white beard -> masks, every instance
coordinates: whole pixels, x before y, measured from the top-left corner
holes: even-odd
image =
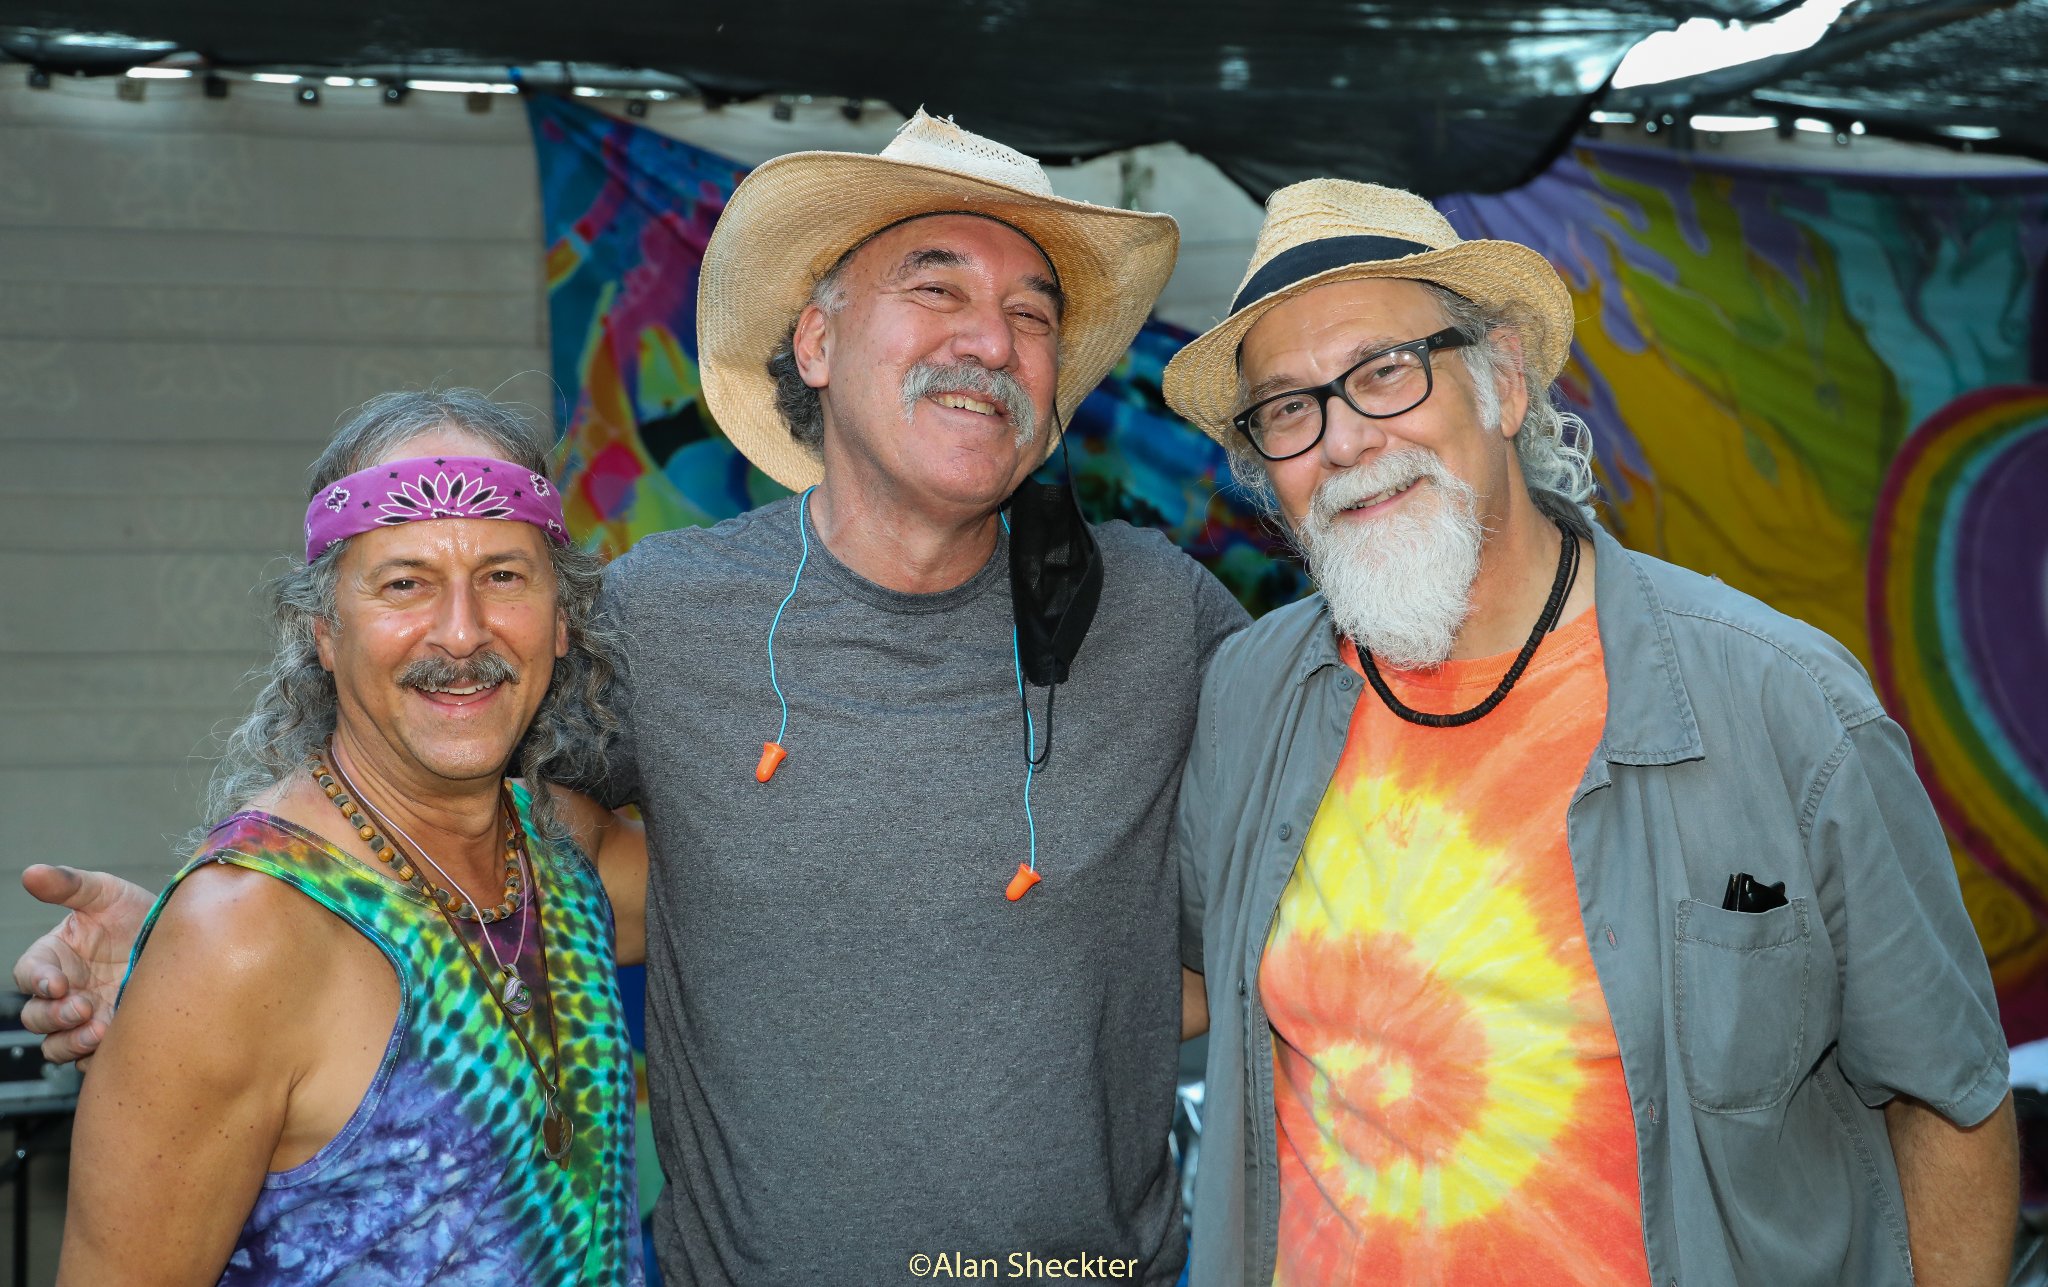
[[[1294,536],[1316,584],[1328,603],[1337,629],[1382,662],[1401,669],[1436,666],[1447,660],[1470,609],[1470,591],[1479,569],[1484,529],[1477,513],[1477,491],[1453,475],[1434,452],[1410,446],[1325,481],[1317,490]],[[1376,519],[1338,521],[1337,514],[1362,500],[1412,482],[1420,490],[1405,498],[1394,512]]]

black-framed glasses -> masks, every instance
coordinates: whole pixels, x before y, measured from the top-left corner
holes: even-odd
[[[1232,423],[1267,461],[1287,460],[1315,448],[1325,431],[1327,400],[1337,396],[1359,415],[1374,419],[1392,418],[1415,408],[1429,397],[1434,387],[1430,353],[1469,345],[1473,340],[1454,327],[1368,355],[1327,384],[1282,392],[1263,398],[1233,418]]]

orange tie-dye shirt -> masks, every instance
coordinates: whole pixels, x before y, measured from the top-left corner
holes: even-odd
[[[1612,1027],[1587,944],[1565,837],[1566,808],[1602,731],[1607,697],[1595,614],[1588,610],[1547,638],[1510,696],[1491,714],[1458,729],[1425,728],[1400,720],[1365,686],[1339,763],[1285,892],[1260,967],[1260,992],[1273,1028],[1281,1195],[1277,1284],[1498,1284],[1647,1284],[1633,1118]],[[1392,690],[1414,709],[1448,712],[1477,704],[1500,679],[1511,656],[1450,663],[1437,672],[1384,672]]]

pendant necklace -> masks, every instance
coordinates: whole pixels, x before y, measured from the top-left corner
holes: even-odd
[[[516,968],[524,953],[528,931],[532,920],[532,908],[523,893],[520,900],[520,930],[518,942],[509,962],[499,951],[490,934],[490,922],[479,922],[478,930],[487,951],[498,968],[500,984],[498,999],[511,1014],[522,1017],[531,1011],[533,1003],[532,992]],[[472,907],[477,906],[462,886],[432,858],[430,853],[395,821],[380,816],[380,820],[401,839],[457,893]],[[524,887],[528,884],[523,845],[519,845],[513,866]],[[509,829],[516,829],[516,820],[508,824]]]
[[[499,965],[504,982],[498,991],[487,987],[541,1087],[544,1106],[541,1134],[544,1156],[559,1164],[568,1158],[573,1144],[574,1126],[561,1104],[559,1037],[553,1005],[546,927],[538,880],[520,882],[531,901],[524,915],[538,923],[537,942],[540,954],[542,990],[554,1075],[550,1076],[517,1020],[532,1010],[532,994],[515,970],[506,968],[489,936],[488,922],[503,917],[486,912],[477,917],[487,947]],[[438,864],[400,828],[365,800],[330,751],[334,775],[338,775],[352,801],[331,789],[328,794],[361,831],[368,821],[358,821],[366,811],[388,830],[405,839],[415,852],[461,895],[467,908],[476,907]],[[509,865],[516,876],[532,869],[508,785],[500,782],[501,809],[508,822]],[[429,899],[480,978],[490,980],[490,973],[456,923],[459,907],[441,890]],[[411,866],[403,852],[384,858],[396,848],[385,841],[385,850],[378,855],[403,871]],[[316,781],[327,788],[328,768],[317,760],[311,765]],[[524,951],[525,932],[523,923],[519,951]]]
[[[1360,645],[1357,650],[1361,666],[1373,690],[1393,714],[1410,723],[1436,728],[1457,727],[1475,722],[1499,706],[1526,669],[1543,637],[1555,627],[1576,577],[1579,560],[1578,538],[1562,521],[1557,523],[1562,539],[1558,565],[1550,594],[1529,638],[1496,688],[1477,705],[1462,712],[1434,713],[1417,711],[1403,703],[1385,682],[1369,650]]]

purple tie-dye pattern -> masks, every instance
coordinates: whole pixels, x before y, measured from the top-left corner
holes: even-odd
[[[427,1281],[450,1284],[525,1282],[517,1262],[516,1213],[497,1201],[531,1162],[498,1157],[489,1127],[469,1120],[460,1092],[435,1085],[424,1060],[396,1059],[337,1143],[305,1166],[267,1177],[221,1282],[224,1287],[264,1287],[285,1283],[403,1284]],[[376,1214],[406,1213],[403,1219],[378,1227]]]

